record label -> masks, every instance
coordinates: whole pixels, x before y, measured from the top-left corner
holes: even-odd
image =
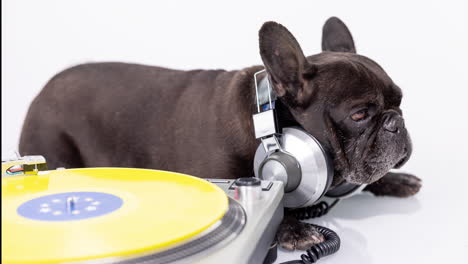
[[[84,219],[95,217],[110,213],[121,207],[123,203],[122,199],[114,195],[101,192],[65,192],[39,197],[28,201],[19,206],[17,211],[19,215],[33,220],[50,221],[68,221]]]

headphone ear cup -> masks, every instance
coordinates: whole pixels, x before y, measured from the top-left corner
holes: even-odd
[[[283,129],[279,139],[282,152],[287,154],[293,157],[297,163],[301,175],[300,182],[296,188],[288,192],[285,189],[284,203],[285,207],[293,208],[309,206],[313,204],[321,198],[327,191],[332,183],[333,175],[333,167],[330,159],[324,149],[314,137],[303,130],[295,127],[288,127]],[[260,178],[260,165],[262,165],[262,178],[267,178],[267,174],[266,166],[273,166],[273,165],[267,165],[275,159],[269,158],[275,153],[267,153],[261,144],[257,149],[254,160],[254,171],[256,176]],[[281,156],[281,160],[284,164],[288,160],[285,156]],[[286,184],[286,187],[292,188],[293,184]],[[275,164],[275,167],[281,168],[279,164]],[[289,181],[289,175],[286,175],[285,178]]]
[[[283,151],[279,150],[279,151],[274,152],[267,156],[260,165],[259,170],[259,178],[272,181],[277,180],[281,181],[285,184],[284,191],[287,193],[292,191],[296,189],[300,184],[302,175],[300,166],[296,159],[291,155]]]

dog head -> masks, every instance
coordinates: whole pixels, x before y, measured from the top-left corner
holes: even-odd
[[[260,53],[266,69],[270,77],[274,91],[293,119],[309,133],[316,137],[333,157],[335,174],[334,182],[345,181],[360,184],[374,182],[386,174],[390,169],[402,166],[408,159],[411,153],[411,142],[405,126],[400,107],[402,96],[401,90],[377,63],[366,57],[357,54],[352,36],[343,22],[333,16],[323,26],[322,53],[307,57],[303,53],[300,46],[292,34],[283,26],[274,22],[266,22],[259,31]]]

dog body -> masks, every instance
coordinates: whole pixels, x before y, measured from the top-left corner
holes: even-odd
[[[181,172],[201,177],[222,178],[233,178],[251,175],[253,155],[257,144],[253,132],[250,113],[253,106],[253,89],[251,77],[260,67],[249,68],[241,71],[204,70],[188,71],[180,71],[148,66],[118,63],[97,63],[80,65],[67,70],[54,77],[32,103],[23,131],[20,147],[21,154],[39,153],[46,157],[51,167],[85,167],[108,166],[150,168]]]

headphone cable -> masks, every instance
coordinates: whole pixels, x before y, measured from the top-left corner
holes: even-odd
[[[293,216],[300,220],[306,220],[308,219],[320,217],[328,213],[340,200],[341,199],[335,199],[330,205],[326,202],[325,201],[321,201],[320,203],[310,206],[302,208],[289,209],[285,209],[288,214]]]

